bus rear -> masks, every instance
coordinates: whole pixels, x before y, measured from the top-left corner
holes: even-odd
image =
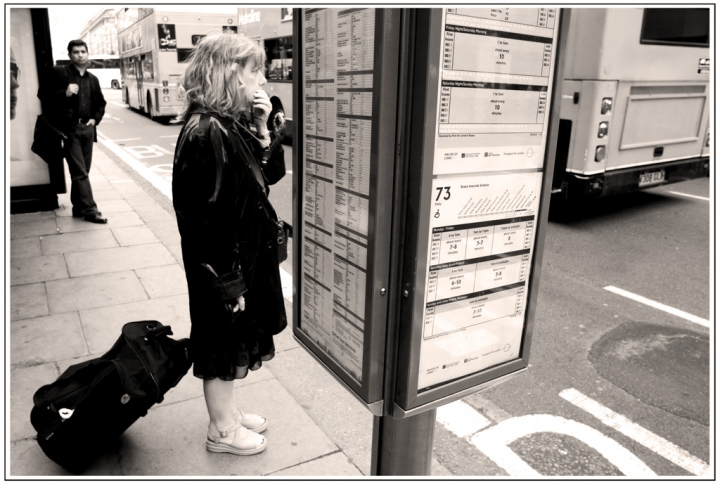
[[[184,73],[188,59],[200,39],[209,33],[226,30],[237,32],[235,9],[226,6],[227,13],[175,12],[153,10],[119,34],[120,51],[123,62],[123,98],[130,107],[141,110],[151,117],[173,117],[180,113],[184,104],[184,93],[181,87],[181,78]]]
[[[647,9],[629,8],[597,9],[573,9],[570,22],[553,190],[571,200],[601,197],[706,176],[709,172],[709,66],[709,9]]]

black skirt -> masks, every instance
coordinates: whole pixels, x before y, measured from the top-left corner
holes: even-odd
[[[245,378],[250,370],[258,370],[264,361],[272,359],[275,354],[273,335],[279,333],[287,324],[282,293],[277,291],[281,286],[279,267],[273,253],[269,250],[262,252],[264,257],[257,257],[255,272],[256,277],[245,296],[245,311],[232,313],[217,296],[207,282],[208,275],[202,270],[198,270],[200,263],[192,258],[184,258],[189,293],[191,326],[191,346],[194,376],[203,379],[219,378],[226,381]],[[277,326],[278,316],[283,325]]]

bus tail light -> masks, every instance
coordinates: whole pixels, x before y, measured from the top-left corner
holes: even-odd
[[[603,98],[601,105],[601,114],[606,114],[610,112],[612,107],[612,98]]]
[[[599,124],[598,133],[598,138],[604,138],[608,133],[608,128],[609,124],[606,122],[602,122]]]
[[[168,96],[164,96],[163,99],[163,101],[167,103],[168,102],[170,102],[170,97]]]
[[[595,160],[596,162],[600,162],[604,160],[606,155],[606,147],[605,145],[601,145],[596,148],[595,156]]]

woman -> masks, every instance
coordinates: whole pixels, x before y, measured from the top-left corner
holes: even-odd
[[[185,123],[178,139],[173,166],[173,203],[182,240],[181,244],[190,302],[193,374],[201,379],[210,420],[206,443],[207,451],[249,455],[265,450],[266,441],[259,433],[267,429],[267,421],[262,417],[237,411],[233,397],[233,383],[275,356],[273,337],[287,326],[277,255],[276,215],[267,198],[269,184],[274,184],[285,175],[284,153],[280,144],[272,152],[269,147],[273,136],[265,126],[272,107],[267,94],[260,89],[266,82],[264,75],[265,55],[262,49],[247,38],[231,33],[207,35],[197,46],[189,61],[182,83],[186,93],[186,105],[180,117]]]

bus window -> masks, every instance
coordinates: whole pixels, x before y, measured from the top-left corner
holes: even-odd
[[[141,60],[143,80],[153,80],[154,78],[153,63],[151,54],[144,54],[141,56]]]
[[[272,39],[265,39],[265,48],[268,62],[267,81],[288,81],[292,80],[292,36]]]
[[[675,8],[645,8],[641,34],[641,44],[654,44],[701,47],[709,47],[709,30],[710,26],[709,9]]]
[[[177,51],[177,59],[178,63],[187,63],[190,55],[194,50],[193,48],[178,48]]]

